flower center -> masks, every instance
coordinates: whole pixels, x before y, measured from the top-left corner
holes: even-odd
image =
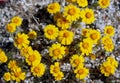
[[[89,18],[93,15],[89,12],[87,12],[85,16],[87,17],[85,18]]]
[[[21,44],[23,42],[23,38],[18,38],[17,40],[18,44]]]
[[[111,49],[112,49],[112,44],[107,44],[107,47]]]
[[[62,22],[60,23],[64,24],[69,22],[68,21],[66,18],[62,18]]]
[[[60,68],[58,67],[54,67],[54,70],[52,70],[56,73],[60,71]]]
[[[15,77],[19,77],[21,73],[22,72],[16,72],[14,73]]]
[[[109,28],[108,30],[107,28],[107,33],[110,34],[113,32],[111,28]]]
[[[111,69],[110,65],[109,67],[108,65],[106,68],[105,66],[105,71],[108,73],[110,73]]]
[[[94,40],[98,38],[96,37],[98,37],[96,33],[92,33],[90,36],[92,40],[93,39]]]
[[[14,23],[18,23],[18,19],[14,19]]]
[[[80,63],[79,59],[75,59],[74,62],[74,63],[78,65]]]
[[[56,56],[58,56],[60,53],[60,49],[56,48],[58,49],[53,50],[53,54]]]
[[[62,77],[61,74],[57,73],[59,74],[55,77],[59,79]]]
[[[35,73],[37,73],[41,70],[37,67],[35,67],[34,70]]]
[[[27,48],[24,48],[23,51],[25,54],[29,51],[28,50]]]
[[[69,37],[69,33],[67,32],[66,32],[63,34],[65,38]]]
[[[69,9],[68,14],[73,15],[75,14],[75,9],[73,8],[71,9]]]
[[[34,55],[30,55],[32,56],[28,56],[30,57],[28,58],[30,62],[33,62],[35,60],[35,56]]]
[[[34,33],[32,33],[28,35],[30,36],[28,37],[34,38],[36,35]]]
[[[13,29],[13,27],[9,25],[7,28],[8,29]]]
[[[82,32],[85,37],[87,33],[87,30],[83,30]]]
[[[54,10],[55,9],[54,5],[53,5],[49,7],[50,10]]]
[[[53,33],[53,30],[50,29],[46,32],[50,35],[54,34]]]
[[[83,74],[84,72],[84,70],[83,69],[79,69],[78,72],[79,74]]]
[[[93,54],[90,55],[92,56],[90,56],[92,60],[95,60],[96,58],[97,57]]]
[[[84,49],[87,49],[89,46],[90,45],[86,42],[85,41],[82,45]]]
[[[107,0],[102,0],[101,4],[102,2],[102,5],[106,5],[107,4]]]
[[[8,74],[6,74],[5,77],[6,79],[10,79],[10,75]]]

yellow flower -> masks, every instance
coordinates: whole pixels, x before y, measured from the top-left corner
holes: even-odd
[[[86,28],[85,28],[83,29],[82,30],[82,35],[86,37],[88,34],[90,30]]]
[[[93,44],[97,44],[99,39],[100,39],[100,35],[101,35],[99,31],[95,30],[89,30],[89,34],[86,36],[91,39],[90,40]]]
[[[82,43],[81,41],[80,43],[79,47],[80,45],[80,50],[82,53],[82,55],[87,54],[85,55],[90,55],[88,54],[92,53],[92,45],[91,40],[87,39],[84,39]]]
[[[16,24],[14,23],[11,23],[7,24],[6,30],[11,33],[12,33],[16,31]]]
[[[78,19],[79,19],[80,15],[80,9],[75,6],[71,4],[67,5],[65,8],[64,6],[64,10],[63,14],[66,18],[67,19],[70,21],[74,21]]]
[[[104,44],[104,49],[109,52],[112,52],[114,48],[114,44],[112,43],[108,43]]]
[[[75,75],[76,73],[76,78],[81,79],[83,79],[88,76],[89,72],[89,69],[88,69],[84,67],[79,65],[74,71]]]
[[[112,43],[112,39],[108,36],[104,36],[103,38],[102,36],[102,44]]]
[[[26,56],[26,62],[29,64],[27,65],[35,66],[39,64],[41,60],[41,54],[36,50],[32,52],[32,54],[31,52],[27,58]]]
[[[79,56],[76,54],[72,56],[70,60],[70,63],[73,67],[77,67],[78,65],[82,65],[84,61],[84,57],[82,56],[83,55]]]
[[[47,8],[47,10],[50,14],[54,14],[60,11],[60,6],[58,2],[54,2],[54,3],[49,4]]]
[[[62,79],[64,76],[63,72],[58,72],[55,77],[55,80],[58,81],[62,80]]]
[[[61,44],[66,45],[70,45],[72,42],[74,37],[74,33],[71,31],[67,30],[63,30],[59,32],[59,36],[58,37],[60,43],[61,41]]]
[[[4,76],[3,77],[5,81],[10,81],[11,79],[11,74],[8,72],[4,73]]]
[[[6,57],[4,50],[3,52],[1,48],[0,50],[0,63],[4,63],[7,62],[8,58],[7,55]]]
[[[71,3],[76,2],[76,0],[66,0],[66,1]]]
[[[32,72],[34,76],[41,77],[43,74],[44,76],[45,70],[45,65],[42,63],[37,64],[39,65],[33,66],[31,68],[31,72]]]
[[[65,53],[65,47],[64,46],[60,46],[62,45],[58,43],[59,44],[53,44],[52,47],[49,48],[49,54],[54,60],[58,59],[62,59]]]
[[[20,81],[25,79],[26,75],[25,77],[25,72],[23,72],[22,73],[21,68],[17,67],[19,68],[14,68],[14,69],[11,73],[11,77],[12,79],[18,81],[16,82],[20,82]]]
[[[32,30],[32,31],[29,32],[28,35],[30,39],[33,39],[37,37],[37,33],[36,32]]]
[[[28,36],[26,34],[22,33],[18,33],[15,37],[14,44],[17,48],[22,49],[20,48],[28,46],[30,42],[29,43]]]
[[[101,8],[107,8],[110,4],[110,0],[99,0],[98,3]]]
[[[109,36],[113,36],[115,32],[114,29],[114,27],[110,26],[106,26],[104,29],[104,34]]]
[[[90,54],[90,58],[93,60],[97,59],[95,58],[97,57],[93,54]]]
[[[56,76],[60,71],[60,69],[59,62],[55,62],[53,66],[52,64],[50,67],[50,73],[54,76]]]
[[[14,60],[10,60],[8,64],[8,68],[12,70],[14,70],[14,68],[18,67],[17,62]]]
[[[105,75],[105,76],[109,76],[114,74],[115,72],[115,67],[112,65],[107,61],[106,62],[102,62],[104,63],[100,66],[101,73]]]
[[[116,59],[111,56],[109,56],[108,58],[107,56],[107,61],[112,65],[115,67],[118,67],[118,61],[114,60]]]
[[[86,0],[77,0],[78,5],[81,7],[89,6],[88,5],[88,1]]]
[[[58,28],[53,25],[50,24],[46,26],[44,30],[44,34],[46,38],[53,40],[55,40],[58,35],[59,30],[58,29]]]
[[[15,23],[16,26],[20,26],[22,23],[22,18],[18,16],[14,16],[16,17],[13,17],[11,21],[13,22],[11,23]]]
[[[62,29],[68,29],[71,23],[71,22],[64,17],[62,17],[58,19],[57,22],[57,26],[61,28]]]
[[[20,51],[21,55],[25,57],[27,57],[33,53],[33,50],[31,46],[29,46],[22,48]]]
[[[94,22],[95,21],[94,12],[92,9],[86,8],[86,9],[81,11],[81,14],[82,22],[85,22],[86,24],[90,24]]]

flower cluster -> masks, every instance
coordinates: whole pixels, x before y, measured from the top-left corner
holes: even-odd
[[[12,20],[7,24],[6,29],[10,34],[11,38],[13,38],[13,44],[14,48],[11,48],[16,51],[9,57],[9,53],[5,55],[5,52],[8,52],[8,50],[4,52],[1,48],[0,51],[0,64],[5,63],[7,63],[7,68],[8,70],[4,73],[3,77],[5,81],[10,81],[12,80],[17,82],[21,82],[27,79],[35,79],[40,80],[36,78],[44,79],[41,77],[48,77],[52,78],[56,81],[61,81],[69,78],[69,76],[71,80],[72,78],[79,81],[77,82],[80,82],[86,79],[90,79],[91,73],[93,68],[95,68],[100,72],[97,72],[98,76],[102,76],[102,74],[107,77],[114,74],[117,69],[118,65],[118,61],[116,60],[116,56],[111,56],[113,53],[115,47],[114,43],[115,43],[113,39],[115,34],[115,29],[114,25],[110,24],[105,24],[104,28],[103,30],[98,28],[95,24],[97,20],[97,16],[96,9],[98,9],[93,7],[95,6],[89,5],[89,4],[88,0],[65,0],[65,4],[64,6],[60,5],[60,3],[56,1],[53,2],[47,5],[45,14],[47,12],[49,20],[47,19],[48,23],[43,23],[41,18],[36,20],[35,19],[33,20],[41,22],[39,25],[32,23],[38,27],[33,27],[29,26],[25,28],[21,26],[23,24],[23,20],[20,16],[16,16],[10,19]],[[103,10],[107,9],[110,4],[110,0],[99,0],[93,5],[97,5],[97,7],[101,9],[99,10],[105,9]],[[63,67],[64,63],[70,65],[70,67],[66,66]],[[95,65],[93,64],[99,61],[99,64]],[[92,66],[88,66],[88,64],[91,64],[92,62]],[[85,26],[84,28],[82,25],[83,23]],[[12,53],[11,50],[10,53]],[[42,24],[43,26],[40,25]]]
[[[7,23],[6,29],[8,32],[13,33],[16,31],[16,27],[20,26],[22,23],[22,18],[18,17],[20,16],[16,16],[12,18],[10,23],[8,25]]]
[[[102,39],[103,46],[104,44],[104,49],[109,52],[112,52],[114,48],[114,44],[111,37],[114,35],[114,27],[110,26],[106,26],[104,30],[105,37],[104,35]]]
[[[109,76],[114,74],[117,67],[118,67],[118,63],[115,59],[114,57],[110,56],[110,58],[109,56],[105,62],[103,62],[103,63],[100,67],[101,73],[105,75],[105,76]]]
[[[18,82],[20,82],[20,81],[25,79],[25,72],[22,71],[21,68],[20,68],[15,60],[10,60],[8,64],[9,71],[4,73],[4,79],[7,81],[14,80]]]
[[[53,66],[52,64],[50,67],[50,73],[54,76],[55,80],[62,80],[62,79],[64,76],[63,72],[60,71],[60,63],[59,62],[55,62]]]
[[[45,70],[45,66],[42,62],[41,64],[41,55],[37,50],[33,50],[31,46],[29,46],[30,42],[31,41],[27,39],[31,38],[29,39],[34,39],[37,35],[38,34],[34,31],[31,31],[27,34],[19,32],[18,32],[14,38],[14,46],[18,48],[22,57],[24,57],[25,62],[31,67],[30,69],[31,73],[35,76],[40,77],[44,74]],[[23,70],[18,66],[17,61],[13,60],[10,60],[8,64],[8,69],[9,67],[10,71],[5,73],[4,75],[4,79],[7,81],[14,80],[18,82],[20,82],[20,81],[25,79],[26,75],[26,73],[21,71]],[[13,22],[15,26],[20,26],[22,21],[21,22],[21,18],[18,16],[12,18],[12,24]],[[1,57],[1,62],[6,62],[7,60],[7,58],[4,52],[0,49]],[[12,25],[9,29],[11,30],[13,26]]]
[[[85,61],[83,56],[81,54],[80,56],[76,54],[72,56],[70,60],[71,65],[75,68],[74,71],[75,75],[76,73],[76,78],[81,79],[83,79],[88,76],[89,72],[89,70],[88,69],[84,67],[84,61]]]

